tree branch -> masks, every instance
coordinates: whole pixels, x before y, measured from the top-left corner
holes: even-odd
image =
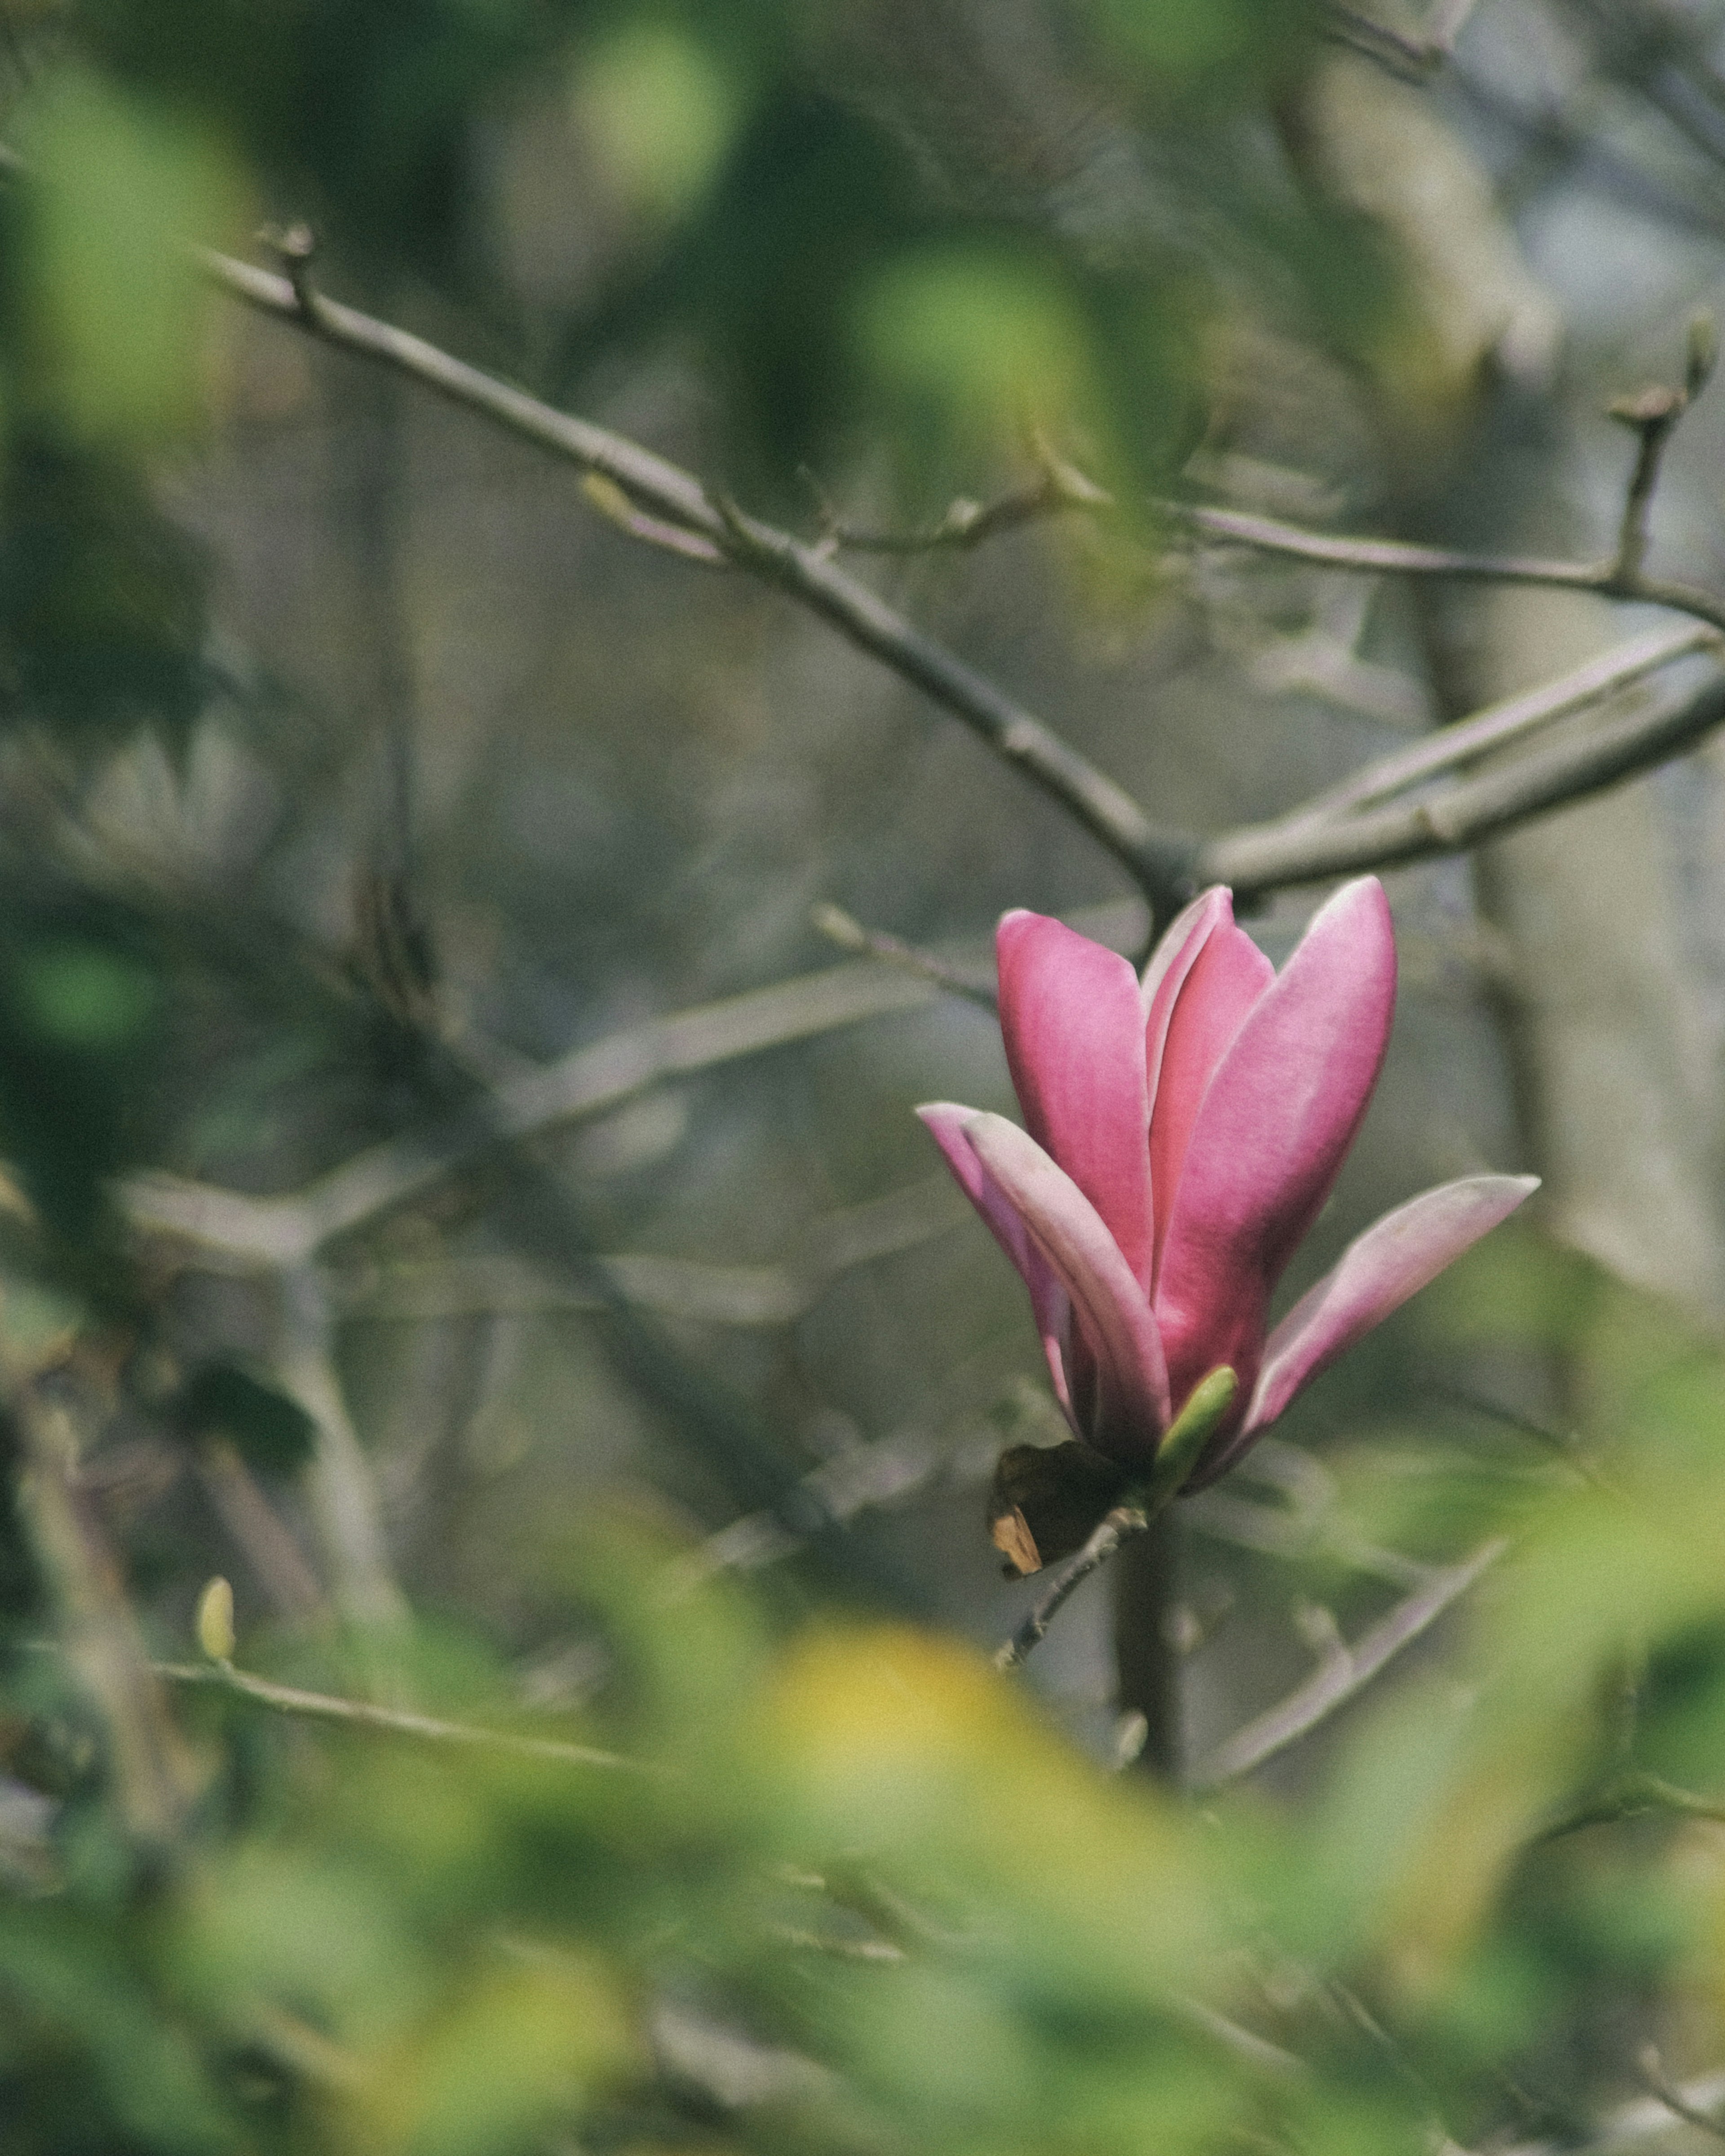
[[[1033,444],[1040,475],[1034,482],[1010,490],[986,503],[963,497],[954,500],[937,522],[917,531],[870,530],[845,524],[817,490],[824,529],[824,550],[904,556],[946,550],[971,551],[997,534],[1073,511],[1105,509],[1113,505],[1111,494],[1075,466],[1055,454],[1048,443],[1039,438]]]
[[[1164,505],[1171,517],[1208,537],[1246,546],[1261,552],[1347,569],[1479,582],[1504,582],[1574,589],[1617,600],[1664,606],[1725,629],[1725,598],[1686,583],[1645,577],[1635,568],[1625,569],[1617,556],[1598,562],[1575,562],[1519,555],[1487,555],[1368,537],[1317,533],[1259,514],[1206,506]]]
[[[1004,1671],[1021,1664],[1045,1635],[1055,1616],[1080,1584],[1107,1562],[1126,1541],[1147,1531],[1150,1518],[1142,1506],[1124,1504],[1113,1507],[1036,1603],[1014,1634],[994,1654],[994,1667]]]
[[[1352,1647],[1327,1642],[1319,1669],[1310,1680],[1226,1740],[1204,1763],[1188,1785],[1194,1794],[1206,1794],[1246,1776],[1312,1732],[1328,1716],[1354,1697],[1405,1646],[1420,1635],[1506,1553],[1507,1541],[1495,1537],[1458,1564],[1435,1572],[1427,1582],[1404,1599]]]
[[[842,909],[828,902],[813,907],[810,920],[818,932],[845,950],[884,961],[974,1003],[998,1016],[999,999],[993,985],[977,973],[969,973],[891,934],[868,930]]]
[[[651,1766],[605,1750],[564,1741],[461,1724],[365,1702],[284,1686],[244,1672],[227,1662],[191,1665],[151,1665],[155,1677],[176,1686],[215,1687],[260,1706],[290,1715],[360,1727],[432,1743],[494,1750],[517,1757],[579,1767],[644,1774],[655,1771]]]
[[[336,1240],[476,1164],[498,1147],[532,1139],[557,1126],[608,1112],[662,1081],[876,1016],[922,1007],[939,993],[931,983],[879,963],[835,967],[631,1027],[506,1082],[473,1108],[368,1148],[290,1196],[254,1197],[163,1174],[140,1174],[126,1183],[123,1196],[131,1219],[146,1231],[175,1235],[247,1268],[267,1269],[303,1262]]]
[[[1591,794],[1681,752],[1725,721],[1725,676],[1718,676],[1691,695],[1667,697],[1651,709],[1598,727],[1576,740],[1522,756],[1476,778],[1456,784],[1430,800],[1384,808],[1337,822],[1310,823],[1291,819],[1238,829],[1204,844],[1197,855],[1196,875],[1199,884],[1224,883],[1245,899],[1298,884],[1412,862],[1464,850],[1490,836]]]
[[[678,552],[697,552],[685,540],[702,539],[721,557],[787,593],[981,736],[997,754],[1051,796],[1119,860],[1164,920],[1191,894],[1191,843],[1183,834],[1156,828],[1127,793],[981,674],[906,620],[824,552],[710,495],[693,475],[621,436],[553,408],[408,333],[316,294],[303,264],[290,276],[276,275],[207,249],[196,257],[208,278],[234,298],[335,346],[390,367],[621,491],[623,505],[604,497],[607,514],[659,544],[668,540],[629,524],[630,506],[669,521]]]
[[[1440,728],[1414,745],[1358,769],[1279,820],[1286,824],[1333,821],[1343,812],[1370,805],[1458,766],[1501,751],[1526,735],[1613,693],[1679,659],[1718,647],[1719,634],[1706,624],[1664,626],[1625,641],[1565,674]]]
[[[1226,834],[1207,843],[1152,823],[1132,799],[1063,740],[830,560],[830,544],[809,546],[711,495],[692,475],[625,438],[547,406],[417,337],[315,293],[305,274],[282,277],[213,253],[198,257],[213,282],[244,302],[338,346],[398,370],[588,474],[590,497],[625,529],[703,561],[716,557],[775,584],[968,726],[1064,808],[1111,853],[1148,897],[1158,927],[1197,887],[1219,880],[1251,897],[1281,887],[1454,852],[1677,754],[1723,717],[1706,690],[1692,702],[1597,731],[1584,742],[1527,757],[1431,802],[1321,829],[1294,829],[1295,818]],[[1315,533],[1265,516],[1219,508],[1172,506],[1169,514],[1204,536],[1294,558],[1354,570],[1543,584],[1669,608],[1725,630],[1725,599],[1687,584],[1646,578],[1620,557],[1591,563],[1468,553],[1389,541]],[[413,1179],[405,1163],[370,1157],[337,1173],[321,1194],[327,1219],[375,1210],[377,1196],[359,1185],[380,1168],[385,1181]],[[1007,503],[978,513],[986,528],[1009,516]],[[1077,498],[1062,479],[1062,501]]]

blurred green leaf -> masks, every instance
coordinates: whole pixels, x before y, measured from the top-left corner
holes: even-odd
[[[208,126],[129,96],[95,74],[67,68],[55,72],[32,96],[16,144],[28,164],[28,388],[33,406],[52,415],[76,438],[95,444],[153,446],[192,429],[202,416],[205,387],[201,362],[218,300],[198,280],[187,249],[192,242],[231,246],[246,223],[246,191],[239,172]]]

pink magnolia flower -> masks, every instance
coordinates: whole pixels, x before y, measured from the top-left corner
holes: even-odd
[[[1358,1236],[1333,1269],[1269,1330],[1269,1302],[1283,1271],[1324,1204],[1363,1116],[1387,1047],[1396,983],[1393,924],[1380,884],[1367,877],[1344,886],[1317,913],[1280,976],[1235,921],[1227,890],[1208,890],[1174,921],[1139,981],[1127,961],[1051,919],[1019,911],[1002,919],[997,944],[1004,1049],[1029,1132],[999,1116],[943,1102],[919,1109],[957,1178],[1026,1282],[1060,1406],[1076,1435],[1131,1472],[1149,1469],[1162,1438],[1202,1379],[1223,1365],[1235,1372],[1239,1389],[1184,1486],[1194,1490],[1223,1473],[1317,1374],[1522,1202],[1538,1178],[1486,1175],[1452,1182],[1408,1201]]]

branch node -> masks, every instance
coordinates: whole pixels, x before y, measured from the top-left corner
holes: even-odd
[[[291,287],[299,313],[306,323],[315,327],[322,326],[319,299],[311,282],[311,269],[318,252],[318,240],[312,228],[302,220],[284,228],[265,227],[258,234],[259,243],[277,258]]]

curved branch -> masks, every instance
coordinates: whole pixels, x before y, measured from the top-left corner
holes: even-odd
[[[1356,1696],[1402,1649],[1420,1636],[1508,1549],[1507,1540],[1494,1537],[1460,1563],[1434,1573],[1428,1581],[1399,1604],[1353,1646],[1340,1643],[1326,1653],[1316,1674],[1285,1699],[1237,1732],[1205,1761],[1188,1786],[1194,1794],[1206,1794],[1246,1776],[1311,1732],[1337,1708]]]
[[[1205,843],[1197,852],[1196,875],[1200,884],[1224,883],[1248,898],[1303,883],[1409,863],[1464,850],[1503,830],[1580,799],[1681,752],[1725,721],[1725,675],[1683,697],[1669,697],[1649,711],[1595,728],[1580,738],[1518,757],[1497,769],[1452,786],[1430,800],[1392,806],[1332,822],[1282,821],[1236,829]]]
[[[1149,899],[1158,923],[1201,884],[1225,881],[1249,899],[1277,889],[1451,853],[1603,788],[1681,752],[1725,718],[1725,683],[1594,731],[1579,740],[1527,753],[1426,800],[1334,819],[1323,798],[1272,824],[1245,827],[1205,841],[1152,823],[1135,801],[1061,738],[835,563],[822,545],[810,546],[711,495],[693,475],[623,436],[555,409],[407,332],[323,297],[305,274],[283,277],[208,251],[198,257],[208,276],[237,299],[328,342],[396,369],[587,473],[596,506],[634,535],[688,557],[733,565],[778,587],[970,727],[1065,809],[1114,855]],[[1647,578],[1620,559],[1594,563],[1461,552],[1390,541],[1319,534],[1264,516],[1218,508],[1173,506],[1169,514],[1208,537],[1342,569],[1547,585],[1667,608],[1725,630],[1725,599],[1687,584]],[[371,1198],[342,1191],[365,1211]]]
[[[1164,919],[1190,896],[1193,844],[1183,834],[1156,828],[1124,790],[976,670],[904,619],[870,589],[813,547],[711,496],[693,475],[624,437],[552,408],[408,332],[327,299],[311,288],[303,266],[295,276],[277,275],[206,249],[197,257],[207,277],[234,298],[335,346],[398,370],[453,402],[575,465],[624,497],[599,495],[597,506],[639,537],[702,559],[723,559],[785,590],[844,635],[972,728],[1001,757],[1049,794],[1117,859]],[[643,507],[672,528],[656,528],[639,514]]]

